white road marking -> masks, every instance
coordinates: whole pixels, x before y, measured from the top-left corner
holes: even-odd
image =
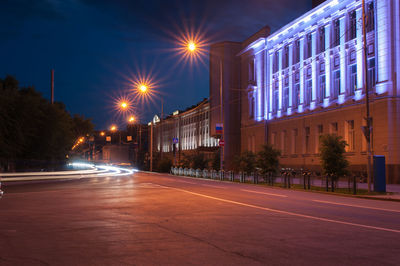
[[[205,184],[200,184],[203,186],[211,187],[221,189],[227,189],[224,187],[211,185]]]
[[[373,226],[362,224],[354,223],[343,221],[325,218],[308,215],[301,214],[292,212],[273,209],[244,203],[225,199],[215,197],[207,195],[186,190],[178,188],[165,186],[165,187],[179,191],[198,196],[202,197],[232,204],[262,210],[292,216],[327,222],[358,227],[363,228],[389,232],[394,233],[399,233],[400,235],[400,230],[393,229],[381,227]]]
[[[388,209],[375,207],[371,207],[358,205],[349,204],[326,201],[318,200],[312,200],[315,202],[330,204],[334,205],[338,205],[352,207],[362,208],[369,209],[378,210],[382,211],[395,212],[400,213],[400,210]]]
[[[182,183],[194,184],[197,185],[198,183],[186,181],[180,180],[175,180]]]
[[[280,197],[285,197],[285,198],[289,196],[285,195],[271,193],[261,192],[250,190],[241,189],[241,191],[243,191],[253,193],[266,195]]]

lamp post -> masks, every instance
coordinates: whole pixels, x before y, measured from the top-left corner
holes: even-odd
[[[367,55],[366,32],[366,23],[365,4],[365,0],[362,0],[362,16],[363,40],[364,62],[364,84],[366,99],[366,125],[364,128],[364,132],[367,143],[367,175],[368,189],[368,193],[372,192],[371,191],[372,169],[371,160],[372,156],[371,147],[371,133],[372,129],[370,113],[369,98],[368,78],[367,63],[368,63],[367,59]]]

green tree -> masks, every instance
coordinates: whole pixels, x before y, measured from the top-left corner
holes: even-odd
[[[207,168],[208,164],[208,160],[205,157],[203,153],[197,152],[196,154],[192,155],[192,159],[191,168],[196,169],[203,169]]]
[[[0,164],[6,164],[17,159],[30,160],[58,160],[63,159],[70,149],[78,134],[81,136],[91,133],[94,127],[90,120],[76,114],[73,119],[65,108],[64,104],[57,102],[52,104],[46,99],[33,87],[19,88],[17,80],[11,76],[8,76],[4,79],[0,79]]]
[[[256,156],[253,152],[249,151],[246,151],[241,154],[241,155],[236,157],[235,160],[235,170],[244,172],[248,174],[249,174],[255,171],[256,167]]]
[[[94,126],[90,119],[87,119],[82,115],[75,114],[72,119],[73,124],[73,128],[72,128],[74,136],[74,138],[77,138],[81,136],[85,136],[94,132]]]
[[[321,166],[323,170],[324,174],[333,176],[334,180],[341,176],[348,174],[348,169],[349,164],[348,160],[344,156],[345,152],[345,148],[347,145],[346,141],[343,140],[341,136],[337,136],[332,134],[328,134],[320,136],[320,152]]]
[[[263,145],[262,150],[257,153],[257,166],[260,170],[261,174],[265,175],[268,174],[273,174],[277,172],[279,168],[279,157],[281,154],[280,150],[275,149],[272,145],[268,144],[264,144],[266,145]]]
[[[213,154],[212,163],[212,169],[215,170],[219,171],[220,169],[220,152],[219,150]]]
[[[172,166],[172,160],[167,157],[163,157],[162,159],[158,160],[157,168],[159,172],[167,173],[171,171],[170,170]]]

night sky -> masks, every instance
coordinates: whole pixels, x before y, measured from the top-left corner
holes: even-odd
[[[164,101],[164,113],[170,113],[178,109],[184,109],[209,96],[209,85],[208,60],[207,56],[192,65],[187,62],[182,61],[176,50],[178,46],[176,36],[184,32],[185,27],[204,34],[205,40],[209,43],[227,40],[232,41],[243,41],[264,26],[269,25],[273,32],[312,8],[312,0],[208,0],[190,1],[142,0],[0,0],[0,77],[4,78],[8,74],[15,76],[20,82],[20,86],[33,86],[46,97],[50,98],[50,69],[55,68],[55,100],[64,102],[70,112],[82,114],[93,119],[97,129],[105,128],[116,122],[122,125],[122,119],[113,108],[115,99],[120,96],[127,95],[132,88],[131,81],[139,74],[151,76],[158,85],[153,89],[159,92],[155,100],[147,104],[140,104],[135,108],[142,121],[147,123],[155,113],[159,113],[161,97]]]

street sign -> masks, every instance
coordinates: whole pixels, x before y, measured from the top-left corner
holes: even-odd
[[[223,130],[223,124],[221,123],[216,123],[216,134],[222,134]]]
[[[174,137],[173,140],[173,144],[175,144],[179,143],[179,139]]]
[[[223,147],[224,145],[225,147],[225,141],[224,140],[220,140],[219,142],[219,146]]]

